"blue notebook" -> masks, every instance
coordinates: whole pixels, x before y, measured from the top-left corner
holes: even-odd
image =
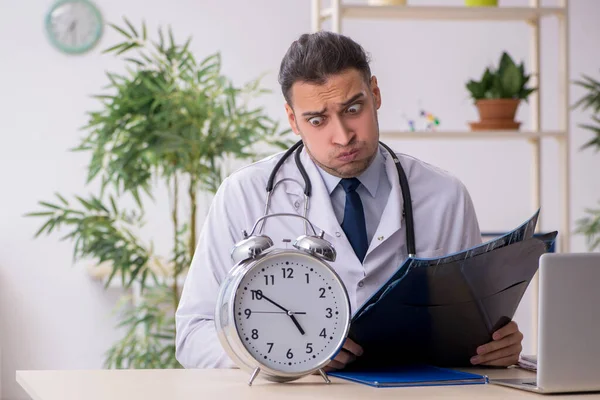
[[[487,376],[474,374],[455,370],[424,365],[392,367],[378,370],[356,371],[339,371],[327,373],[328,375],[375,387],[398,387],[421,386],[461,385],[476,384],[485,384],[489,382]]]

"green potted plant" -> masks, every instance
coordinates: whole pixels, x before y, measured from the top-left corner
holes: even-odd
[[[498,6],[498,0],[465,0],[465,5],[468,7],[494,7]]]
[[[182,280],[188,269],[195,249],[198,230],[199,192],[214,193],[228,173],[228,164],[236,160],[253,160],[264,155],[257,152],[257,147],[270,153],[274,147],[286,148],[291,142],[268,115],[262,108],[248,105],[263,92],[257,79],[242,87],[235,86],[221,71],[221,57],[216,53],[198,61],[189,48],[191,38],[182,44],[176,42],[170,30],[158,29],[159,40],[149,40],[145,24],[136,29],[126,18],[124,26],[110,25],[123,36],[123,41],[105,51],[122,59],[126,63],[125,74],[107,73],[107,90],[97,97],[100,102],[98,109],[89,113],[86,133],[76,151],[89,152],[88,181],[100,182],[98,193],[75,197],[73,202],[57,192],[55,201],[41,201],[42,210],[27,214],[45,220],[36,235],[49,234],[57,230],[67,231],[63,238],[74,242],[74,259],[89,261],[98,269],[108,266],[111,271],[105,282],[107,287],[115,278],[124,288],[134,288],[142,294],[132,302],[125,296],[119,324],[125,335],[107,351],[105,366],[112,368],[180,368],[175,356],[175,327],[174,314],[179,302]],[[169,201],[160,205],[170,220],[170,226],[165,226],[172,244],[167,254],[157,254],[151,239],[153,234],[144,229],[145,209],[158,188],[168,191]]]
[[[600,81],[592,78],[584,74],[581,79],[574,82],[577,86],[584,88],[587,92],[574,104],[573,108],[577,109],[586,110],[591,109],[592,113],[591,118],[593,123],[579,124],[580,127],[591,132],[593,136],[590,140],[583,145],[581,149],[591,148],[595,148],[596,152],[600,149]],[[576,232],[585,236],[589,252],[600,248],[600,207],[598,208],[586,208],[585,211],[586,216],[581,218],[576,221],[577,227]]]
[[[527,101],[528,96],[538,89],[527,87],[531,74],[526,74],[523,62],[518,67],[507,52],[503,52],[497,67],[487,67],[479,81],[471,80],[467,82],[466,87],[478,110],[481,121],[471,123],[471,130],[506,129],[518,129],[520,123],[513,120],[521,100]]]

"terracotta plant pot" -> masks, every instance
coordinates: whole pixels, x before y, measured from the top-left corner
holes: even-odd
[[[471,123],[472,130],[509,130],[518,129],[520,123],[514,121],[517,109],[520,103],[520,99],[482,99],[475,102],[477,107],[481,122]]]
[[[520,99],[484,99],[476,101],[476,103],[481,121],[494,119],[495,120],[509,120],[514,121],[515,114],[520,102]]]

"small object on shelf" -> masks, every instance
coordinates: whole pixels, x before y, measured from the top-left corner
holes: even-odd
[[[408,127],[410,132],[415,132],[416,130],[415,124],[415,120],[411,119],[408,119],[406,115],[404,113],[403,116],[406,121],[407,121]]]
[[[528,96],[537,89],[526,87],[531,75],[525,74],[524,64],[516,65],[508,53],[503,52],[497,68],[491,67],[486,68],[480,81],[470,80],[466,85],[478,110],[481,122],[470,125],[473,130],[490,129],[498,129],[502,130],[517,129],[521,125],[513,120],[521,100],[527,101]]]
[[[419,113],[420,119],[423,123],[420,131],[436,131],[436,129],[440,124],[439,118],[423,109],[420,109]],[[401,114],[406,121],[410,132],[414,132],[418,130],[417,128],[416,119],[409,119],[405,114]]]
[[[465,5],[468,7],[497,7],[498,5],[498,0],[465,0]]]
[[[435,131],[436,127],[440,125],[439,119],[432,114],[423,110],[420,111],[420,116],[425,119],[427,123],[426,126],[426,130],[429,131]]]
[[[377,6],[396,5],[405,6],[406,4],[406,0],[368,0],[368,4],[373,6]]]

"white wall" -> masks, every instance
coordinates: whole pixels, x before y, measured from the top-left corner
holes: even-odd
[[[115,290],[104,292],[99,284],[90,280],[82,265],[71,264],[72,243],[58,241],[59,235],[32,240],[40,221],[21,217],[36,208],[37,200],[49,200],[55,190],[67,195],[93,192],[84,186],[87,155],[66,152],[78,143],[81,133],[77,129],[85,123],[85,112],[97,107],[90,97],[105,84],[104,71],[122,68],[120,63],[99,53],[117,38],[109,29],[98,50],[81,57],[64,56],[51,48],[43,33],[43,16],[53,0],[19,2],[0,0],[0,117],[0,327],[2,399],[23,399],[27,397],[14,380],[16,369],[61,369],[100,368],[105,350],[117,337],[110,312],[119,293]],[[344,32],[356,38],[373,56],[373,68],[382,88],[384,102],[380,118],[382,130],[405,126],[400,114],[417,112],[419,98],[423,106],[440,116],[443,129],[463,129],[476,115],[464,89],[465,80],[479,75],[484,65],[495,60],[504,48],[520,59],[528,54],[527,26],[517,23],[484,23],[382,22],[353,21],[344,25]],[[193,34],[193,49],[199,57],[221,50],[225,73],[241,84],[267,71],[265,85],[275,91],[263,100],[273,118],[285,118],[275,75],[286,48],[299,34],[310,29],[310,8],[307,0],[174,0],[96,0],[108,21],[118,21],[123,14],[136,23],[143,18],[152,26],[171,24],[178,38]],[[529,149],[525,142],[389,142],[397,149],[438,165],[458,175],[471,191],[483,230],[510,230],[530,215],[529,186]],[[571,77],[586,73],[598,76],[600,57],[597,53],[600,26],[595,21],[600,12],[600,3],[593,0],[571,0]],[[575,126],[589,118],[579,112],[572,112],[572,220],[581,216],[584,207],[596,205],[600,189],[592,172],[600,167],[600,158],[591,151],[581,152],[577,149],[590,135]],[[542,26],[552,40],[543,43],[542,62],[549,67],[542,79],[546,89],[543,95],[543,127],[556,128],[556,24],[551,21]],[[558,228],[560,206],[556,166],[556,146],[551,142],[544,145],[544,219],[543,230]],[[169,222],[163,192],[157,194],[157,212],[148,226],[159,248],[167,248],[169,239],[160,227]],[[527,307],[529,299],[527,295],[517,317],[527,333],[531,319]],[[573,237],[572,251],[585,251],[583,237]],[[517,116],[527,123],[527,109],[522,107]],[[462,4],[461,0],[439,1],[435,3]],[[582,93],[576,88],[572,88],[573,99]],[[510,4],[527,4],[526,0],[512,0]],[[531,351],[530,340],[526,339],[526,351]]]

